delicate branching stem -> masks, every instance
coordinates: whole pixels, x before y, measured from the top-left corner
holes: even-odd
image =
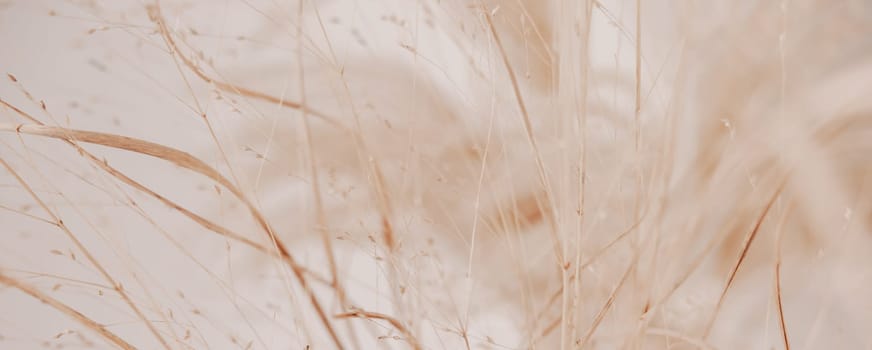
[[[408,329],[404,324],[395,318],[388,315],[375,312],[371,312],[362,310],[356,310],[354,311],[335,315],[336,318],[359,318],[388,321],[395,329],[401,333],[415,350],[419,350],[423,349],[417,339]]]
[[[134,138],[110,134],[34,124],[16,125],[0,124],[0,131],[4,131],[43,136],[64,140],[75,147],[80,153],[98,163],[104,163],[78,146],[78,142],[91,143],[151,156],[171,163],[209,178],[228,190],[244,203],[255,220],[267,235],[278,254],[289,266],[297,279],[307,294],[320,319],[338,345],[339,341],[328,318],[316,296],[308,284],[306,277],[306,271],[294,258],[276,235],[265,218],[246,197],[242,192],[220,173],[197,158],[185,152],[166,146]]]
[[[110,274],[91,252],[64,223],[32,189],[28,183],[2,158],[0,158],[0,163],[17,181],[26,191],[37,204],[51,217],[51,221],[59,228],[63,231],[85,257],[98,271],[103,278],[112,285],[114,289],[122,299],[145,325],[165,349],[171,349],[169,344],[124,290],[120,283]]]
[[[119,348],[127,350],[135,350],[136,348],[114,333],[109,330],[104,326],[64,303],[47,295],[30,285],[8,276],[0,271],[0,284],[8,286],[17,289],[65,314],[79,323],[98,334],[105,339]]]

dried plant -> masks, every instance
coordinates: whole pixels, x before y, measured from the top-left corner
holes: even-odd
[[[872,211],[868,173],[872,168],[872,50],[872,5],[860,0],[621,1],[613,0],[381,0],[75,1],[0,1],[0,68],[8,75],[0,90],[0,304],[0,348],[257,349],[759,349],[868,348],[870,269]]]

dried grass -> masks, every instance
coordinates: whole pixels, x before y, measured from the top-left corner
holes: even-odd
[[[0,88],[0,219],[7,230],[0,238],[0,326],[0,348],[245,349],[604,349],[863,348],[872,345],[863,332],[871,326],[868,300],[872,215],[867,186],[872,140],[868,38],[872,35],[872,7],[861,1],[583,1],[487,0],[465,1],[230,1],[212,4],[169,0],[157,2],[0,2],[0,44],[11,54],[0,57],[9,79]]]

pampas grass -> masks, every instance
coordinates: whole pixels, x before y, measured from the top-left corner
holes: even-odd
[[[0,348],[245,349],[760,349],[868,348],[869,315],[870,187],[870,51],[872,7],[862,1],[577,1],[493,0],[471,1],[159,1],[0,1],[0,67],[8,77],[0,86],[0,243]]]

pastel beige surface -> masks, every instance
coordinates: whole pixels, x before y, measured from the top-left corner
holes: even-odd
[[[0,349],[576,349],[871,349],[872,178],[872,4],[862,0],[693,1],[541,0],[333,0],[0,1],[0,104]]]

